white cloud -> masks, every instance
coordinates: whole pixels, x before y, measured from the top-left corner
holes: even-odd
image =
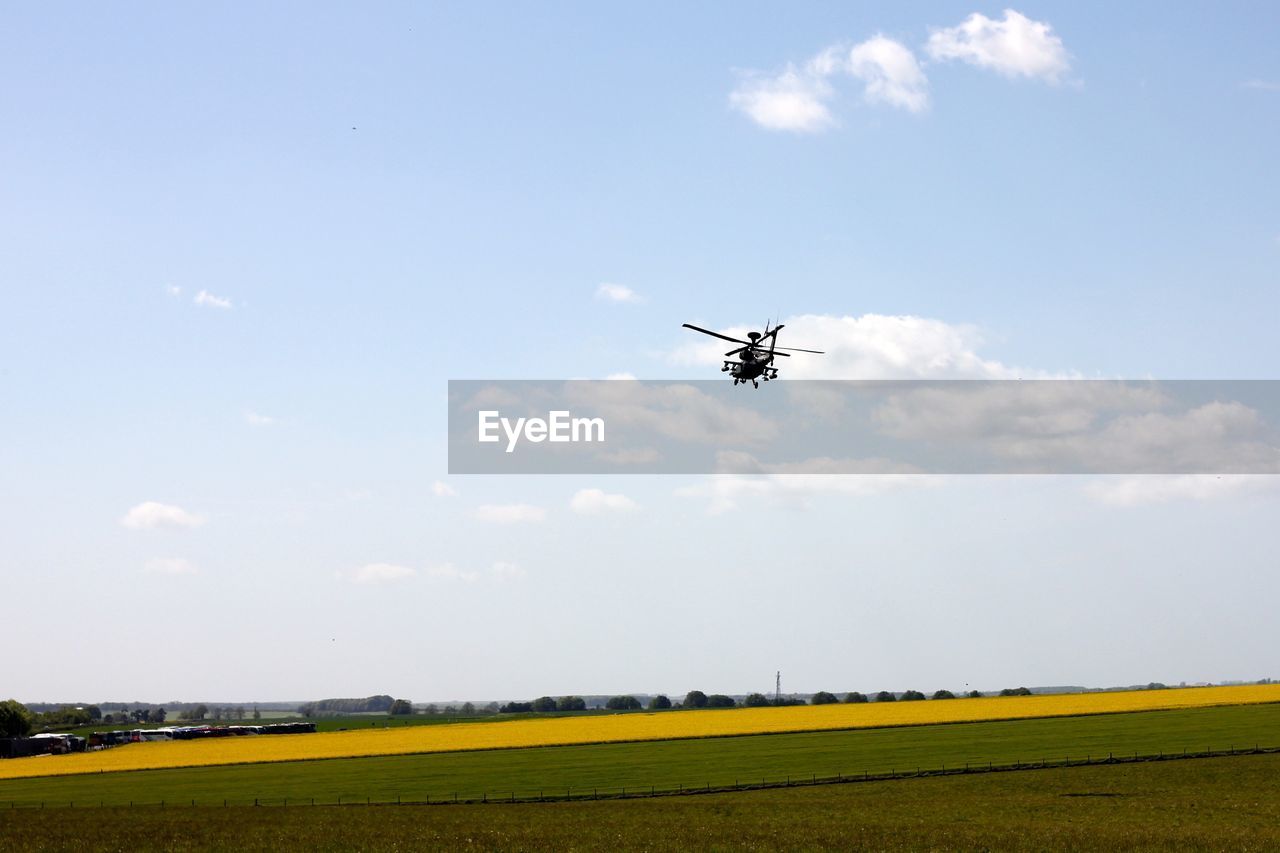
[[[540,522],[546,518],[546,509],[528,504],[519,503],[502,505],[480,505],[475,512],[475,517],[479,520],[487,522],[505,524],[509,523]]]
[[[479,579],[479,573],[471,570],[460,570],[452,563],[445,563],[428,566],[424,573],[429,580],[444,582],[463,582],[470,583]]]
[[[778,434],[782,425],[747,406],[731,404],[692,385],[667,385],[660,387],[644,384],[600,381],[568,384],[564,388],[566,401],[578,408],[589,409],[615,428],[625,431],[633,428],[682,442],[721,444],[726,434],[734,434],[741,442],[752,443],[770,440]]]
[[[759,466],[762,471],[778,471],[758,476],[720,475],[710,476],[695,484],[675,490],[676,496],[708,499],[707,514],[717,515],[737,510],[747,501],[759,501],[795,509],[807,509],[814,498],[838,495],[860,497],[879,495],[892,491],[933,487],[943,481],[938,477],[906,473],[882,473],[905,468],[876,460],[841,460],[819,459],[786,466]],[[821,473],[833,470],[850,472],[862,470],[869,473]]]
[[[611,283],[606,282],[599,285],[596,291],[596,298],[618,303],[638,303],[644,300],[631,288],[621,284]]]
[[[405,580],[418,574],[415,569],[398,564],[382,563],[369,563],[338,575],[353,583],[368,585],[391,583]]]
[[[848,73],[865,83],[864,97],[868,103],[882,104],[915,112],[926,110],[929,103],[927,78],[911,50],[899,43],[880,34],[852,48],[849,54],[846,66]]]
[[[181,558],[156,558],[147,561],[143,568],[148,573],[170,575],[190,575],[198,573],[198,569],[191,561]]]
[[[830,81],[841,74],[852,77],[864,83],[864,99],[871,104],[881,104],[914,112],[924,111],[929,105],[927,78],[911,50],[900,43],[883,35],[877,35],[850,48],[838,44],[822,50],[799,68],[791,64],[774,76],[750,71],[730,95],[730,104],[764,128],[812,133],[822,131],[836,123],[827,105],[837,94]]]
[[[750,72],[729,96],[730,105],[746,115],[759,125],[768,129],[811,133],[823,130],[835,123],[825,102],[834,94],[832,87],[820,76],[809,70],[799,70],[789,66],[774,77]]]
[[[182,293],[181,287],[174,285],[168,285],[164,288],[168,294],[172,296],[178,296]]]
[[[457,496],[458,493],[456,489],[443,481],[437,480],[432,484],[432,492],[437,497],[450,497]]]
[[[1241,84],[1244,88],[1266,91],[1280,92],[1280,82],[1270,81],[1258,79],[1250,79]]]
[[[621,494],[609,494],[599,489],[590,488],[580,490],[574,494],[570,502],[571,510],[581,514],[600,514],[608,512],[626,512],[633,511],[639,507],[631,498]]]
[[[502,583],[523,579],[527,574],[524,568],[513,562],[505,561],[495,561],[485,572],[471,569],[460,569],[452,563],[439,564],[428,567],[424,573],[429,580],[444,583],[474,583],[481,580],[487,580],[494,583]]]
[[[133,529],[150,529],[168,527],[193,528],[205,524],[205,517],[191,513],[179,507],[155,502],[145,502],[132,507],[120,520],[121,525]]]
[[[1264,475],[1146,475],[1142,476],[1110,477],[1090,481],[1084,488],[1085,493],[1099,502],[1112,507],[1129,507],[1178,501],[1206,501],[1276,491],[1280,486],[1280,477]]]
[[[522,579],[526,577],[527,573],[525,569],[517,564],[512,562],[502,561],[496,561],[490,567],[489,572],[490,578],[497,582],[512,581]]]
[[[926,46],[927,53],[937,61],[958,60],[983,68],[994,70],[1008,77],[1039,78],[1056,84],[1070,68],[1070,57],[1061,40],[1047,23],[1032,20],[1014,10],[1006,9],[1003,20],[993,20],[979,13],[972,14],[958,26],[933,30]]]
[[[618,465],[645,465],[654,463],[662,457],[654,448],[634,448],[615,451],[602,452],[597,455],[601,460]]]
[[[255,412],[247,409],[243,414],[245,422],[251,426],[262,427],[270,426],[276,423],[275,418]]]
[[[635,375],[628,372],[621,372],[617,373],[608,374],[605,378],[612,381],[634,381],[638,378]]]
[[[202,289],[196,295],[193,300],[196,305],[202,307],[212,307],[222,309],[231,309],[233,305],[230,299],[219,297],[207,291]]]

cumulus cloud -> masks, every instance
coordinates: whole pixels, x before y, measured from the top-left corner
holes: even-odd
[[[456,489],[443,481],[437,480],[432,485],[432,492],[437,497],[452,497],[458,494]]]
[[[415,569],[403,565],[387,563],[369,563],[339,574],[345,579],[353,583],[365,585],[374,585],[398,582],[413,577],[418,573]]]
[[[590,488],[580,490],[574,494],[570,502],[571,510],[581,514],[600,514],[614,512],[628,512],[633,511],[639,507],[631,498],[621,494],[609,494],[599,489]]]
[[[498,505],[488,504],[479,506],[475,511],[475,516],[479,521],[504,524],[532,522],[542,522],[546,516],[546,510],[541,507],[522,503],[512,504]]]
[[[192,528],[200,526],[205,523],[205,518],[176,506],[149,501],[133,506],[120,520],[121,525],[133,529],[152,529],[169,527],[180,528]]]
[[[852,47],[837,45],[822,50],[800,67],[790,64],[775,74],[746,72],[729,98],[730,105],[767,129],[811,133],[824,130],[836,124],[827,104],[837,95],[832,80],[847,76],[862,82],[864,101],[920,113],[929,106],[928,81],[913,52],[901,43],[882,35],[877,35]]]
[[[747,116],[758,125],[768,129],[811,133],[823,130],[835,123],[826,103],[835,92],[824,78],[808,70],[800,70],[789,66],[775,75],[767,75],[753,72],[745,74],[739,85],[729,96],[730,105]]]
[[[522,579],[526,577],[527,573],[525,569],[517,564],[512,562],[502,561],[497,561],[490,566],[489,573],[490,578],[497,582],[512,581]]]
[[[1209,501],[1253,494],[1272,493],[1280,490],[1280,477],[1264,475],[1145,475],[1139,476],[1099,478],[1084,485],[1084,492],[1099,503],[1115,507],[1130,507],[1179,501]]]
[[[473,570],[464,570],[460,569],[452,563],[445,563],[428,566],[424,573],[429,580],[441,582],[463,582],[470,583],[479,579],[480,573]]]
[[[234,306],[230,299],[217,296],[207,291],[202,289],[196,295],[193,300],[196,305],[202,307],[211,307],[221,309],[229,309]]]
[[[1070,68],[1070,56],[1059,37],[1053,33],[1051,25],[1028,18],[1015,10],[1006,9],[1003,20],[993,20],[979,13],[972,14],[957,26],[932,30],[925,51],[936,61],[958,60],[978,67],[993,70],[1007,77],[1037,78],[1056,84]]]
[[[911,468],[882,460],[834,459],[823,458],[782,465],[764,465],[747,456],[725,461],[725,470],[749,471],[756,475],[723,474],[708,477],[694,484],[676,489],[675,494],[680,497],[706,499],[708,514],[717,515],[737,510],[746,502],[755,501],[800,510],[807,509],[813,499],[834,496],[867,497],[905,489],[931,488],[942,482],[943,478],[910,473]]]
[[[605,282],[599,285],[596,291],[596,298],[617,303],[638,303],[643,300],[634,290],[627,286],[621,284]]]
[[[600,416],[614,429],[622,431],[647,432],[676,441],[704,444],[721,444],[725,435],[733,434],[740,441],[753,444],[773,439],[782,428],[779,423],[748,406],[731,404],[708,394],[693,385],[669,385],[658,387],[643,384],[616,382],[572,382],[565,385],[565,400],[575,407],[588,410]]]
[[[848,56],[846,66],[848,73],[865,83],[864,98],[868,103],[886,105],[914,112],[921,112],[929,107],[928,81],[913,52],[900,43],[882,35],[878,35],[853,47]]]
[[[441,583],[474,583],[483,580],[493,583],[503,583],[515,581],[525,578],[527,574],[524,568],[513,562],[505,561],[495,561],[486,570],[462,569],[451,563],[438,564],[428,567],[424,573],[429,580]]]
[[[143,568],[145,572],[149,573],[167,575],[192,575],[198,573],[198,569],[195,564],[184,558],[156,558],[147,561]]]

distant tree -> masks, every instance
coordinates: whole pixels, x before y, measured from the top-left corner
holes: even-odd
[[[706,701],[706,706],[716,708],[727,708],[736,707],[736,700],[729,696],[721,694],[712,694],[707,696]]]
[[[582,711],[586,710],[586,705],[585,700],[580,697],[574,696],[564,696],[557,699],[555,710],[562,711]]]
[[[876,694],[875,701],[878,702],[891,702],[896,701],[896,697],[892,692],[886,691],[881,691]]]
[[[1146,689],[1149,690],[1160,690],[1167,689],[1167,685],[1163,683],[1157,682],[1152,682],[1147,684]]]
[[[414,712],[411,701],[403,699],[395,699],[388,710],[389,715],[394,716],[399,716],[412,715]]]
[[[210,711],[207,706],[203,704],[197,704],[191,711],[191,715],[190,719],[198,721],[204,720]]]
[[[524,713],[532,711],[532,703],[528,702],[516,702],[512,701],[503,705],[497,710],[501,713]]]
[[[687,708],[703,708],[707,706],[707,698],[706,694],[698,690],[688,691],[682,705]]]
[[[461,706],[461,713],[465,716],[472,716],[476,714],[476,708],[474,704],[468,701]]]
[[[150,719],[150,713],[148,709],[137,708],[133,711],[131,716],[134,722],[141,723],[147,723]]]
[[[971,690],[966,694],[965,694],[967,698],[982,698],[982,693],[977,690]]]
[[[444,708],[443,713],[447,716],[457,716],[458,710],[455,706],[449,705]]]
[[[314,703],[307,703],[296,708],[298,713],[305,718],[309,718],[315,715],[316,709]],[[192,719],[188,710],[183,710],[180,716],[184,719]]]
[[[843,701],[846,703],[855,704],[867,703],[868,699],[866,695],[857,691],[853,691],[846,694]]]
[[[810,704],[815,705],[833,704],[839,701],[835,695],[826,691],[819,691],[811,696],[810,700]]]
[[[1001,690],[999,695],[1003,697],[1012,696],[1027,696],[1032,695],[1031,691],[1025,687],[1021,687],[1017,688],[1006,688]]]
[[[489,703],[485,706],[485,710],[491,713],[498,713],[500,709],[499,707],[499,703],[495,701]]]
[[[151,710],[150,718],[152,722],[159,723],[164,723],[167,717],[167,713],[165,708],[161,706]]]
[[[429,703],[431,704],[426,705],[422,712],[425,714],[431,716],[437,715],[439,713],[439,709],[437,705],[433,703]]]
[[[237,720],[244,720],[246,715],[246,710],[244,706],[237,706],[235,710]]]
[[[102,720],[102,713],[99,707],[95,705],[90,705],[84,709],[92,722],[96,722]]]
[[[953,692],[944,689],[940,689],[933,694],[932,699],[936,700],[945,699],[952,699],[956,698]]]
[[[663,710],[672,708],[672,704],[668,696],[663,694],[659,694],[652,697],[648,706],[650,710]]]
[[[212,720],[223,720],[224,709],[220,706],[215,706],[210,710],[206,712]]]
[[[925,699],[924,693],[914,690],[905,690],[900,699],[900,701],[920,701]]]
[[[769,698],[762,694],[754,691],[746,696],[743,703],[747,707],[761,707],[771,705]]]
[[[252,715],[252,719],[256,721],[261,720],[261,713],[256,704],[253,709]]]
[[[536,712],[548,712],[557,710],[557,703],[555,699],[549,696],[543,696],[536,699],[532,702],[532,710]]]
[[[625,695],[611,697],[606,703],[606,709],[611,710],[634,710],[642,708],[641,703],[633,696]]]
[[[30,733],[32,728],[32,716],[25,705],[11,699],[0,702],[0,737],[24,737]]]

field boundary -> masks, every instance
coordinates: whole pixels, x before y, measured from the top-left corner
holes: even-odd
[[[574,788],[532,791],[488,791],[463,797],[457,792],[447,792],[438,797],[419,799],[380,799],[339,796],[335,799],[254,797],[252,807],[379,806],[462,806],[573,802],[686,796],[938,777],[1188,760],[1270,754],[1280,754],[1280,746],[1202,750],[1204,751],[1109,754],[1072,759],[1068,756],[1010,763],[968,762],[961,766],[909,769],[828,775],[810,774],[789,775],[782,779],[736,780],[733,785],[719,784],[663,786],[643,785]],[[10,800],[0,811],[81,808],[101,809],[227,807],[230,801],[130,801],[127,805],[86,802],[20,801]],[[235,803],[235,807],[248,807],[247,798],[245,803]]]
[[[377,752],[335,756],[296,757],[247,761],[169,765],[141,768],[101,769],[67,773],[52,772],[17,776],[0,776],[0,782],[14,782],[24,779],[44,779],[174,770],[347,760],[418,755],[441,755],[529,750],[543,750],[576,747],[760,737],[869,731],[1047,720],[1077,719],[1123,715],[1194,711],[1218,708],[1280,705],[1280,699],[1255,702],[1228,702],[1158,708],[1113,710],[958,720],[939,722],[912,722],[862,726],[821,727],[760,732],[739,732],[678,736],[579,741],[515,746],[484,746],[453,749],[431,749],[400,752]],[[704,709],[713,712],[732,713],[738,708]],[[309,737],[315,735],[281,735],[277,737]],[[132,744],[124,744],[111,749],[129,748]],[[1021,697],[1000,697],[1016,701]],[[20,761],[27,760],[19,758],[4,761]]]

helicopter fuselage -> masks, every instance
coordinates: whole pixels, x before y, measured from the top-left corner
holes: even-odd
[[[741,353],[738,361],[726,360],[721,371],[728,372],[736,379],[743,382],[759,378],[767,373],[772,374],[776,372],[770,367],[774,359],[773,355],[767,352],[754,352],[750,350]]]

